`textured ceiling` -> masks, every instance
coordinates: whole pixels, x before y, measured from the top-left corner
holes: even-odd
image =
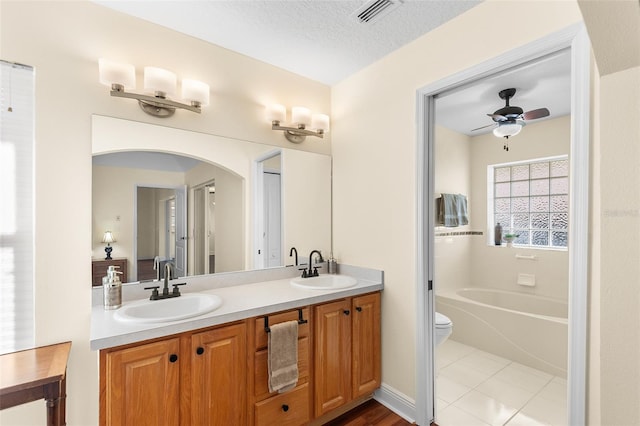
[[[347,0],[290,0],[286,1],[230,0],[206,1],[201,0],[163,1],[141,0],[103,0],[94,2],[108,7],[178,31],[260,60],[329,85],[334,84],[480,3],[476,0],[402,0],[399,6],[374,23],[362,24],[352,14],[366,2]]]

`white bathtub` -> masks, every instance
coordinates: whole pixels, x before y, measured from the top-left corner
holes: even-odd
[[[567,362],[567,328],[568,308],[566,302],[544,297],[494,289],[476,288],[464,288],[453,292],[438,292],[436,296],[436,310],[448,316],[453,321],[453,333],[451,339],[558,376],[566,376]]]

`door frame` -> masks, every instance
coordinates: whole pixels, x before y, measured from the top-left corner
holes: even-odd
[[[567,391],[568,395],[568,424],[573,425],[584,425],[586,417],[586,387],[587,313],[589,232],[588,223],[589,202],[590,98],[590,42],[583,24],[579,23],[421,88],[417,90],[416,108],[417,138],[417,201],[416,296],[417,300],[416,317],[416,424],[428,426],[435,418],[435,376],[433,330],[435,311],[433,288],[434,226],[434,163],[433,159],[435,111],[435,96],[443,92],[567,48],[571,48],[571,133],[569,274],[568,363]]]
[[[265,171],[264,162],[273,157],[281,155],[281,168],[280,173],[281,177],[281,189],[284,183],[282,180],[284,175],[282,149],[275,149],[256,158],[253,163],[253,207],[252,211],[253,225],[253,254],[252,258],[253,262],[252,269],[264,269],[266,256],[263,236],[264,232],[264,173]],[[284,223],[284,197],[281,196],[281,224]],[[281,242],[284,242],[283,228],[281,225]],[[285,191],[281,190],[281,194]]]

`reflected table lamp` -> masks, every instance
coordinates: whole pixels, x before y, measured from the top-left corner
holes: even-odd
[[[102,242],[108,244],[105,248],[106,255],[105,260],[109,260],[113,258],[111,258],[111,253],[113,248],[109,245],[112,243],[117,241],[114,238],[113,233],[110,231],[106,231],[103,236]]]

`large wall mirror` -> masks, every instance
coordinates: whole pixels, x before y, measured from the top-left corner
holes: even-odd
[[[162,278],[165,263],[170,263],[177,276],[198,275],[292,265],[295,259],[289,255],[293,246],[303,259],[313,248],[329,254],[331,239],[331,160],[330,156],[115,118],[93,115],[92,120],[92,150],[93,156],[92,203],[93,218],[92,261],[105,260],[105,245],[102,241],[105,231],[111,231],[114,238],[111,255],[115,259],[126,259],[128,281],[141,281]]]

